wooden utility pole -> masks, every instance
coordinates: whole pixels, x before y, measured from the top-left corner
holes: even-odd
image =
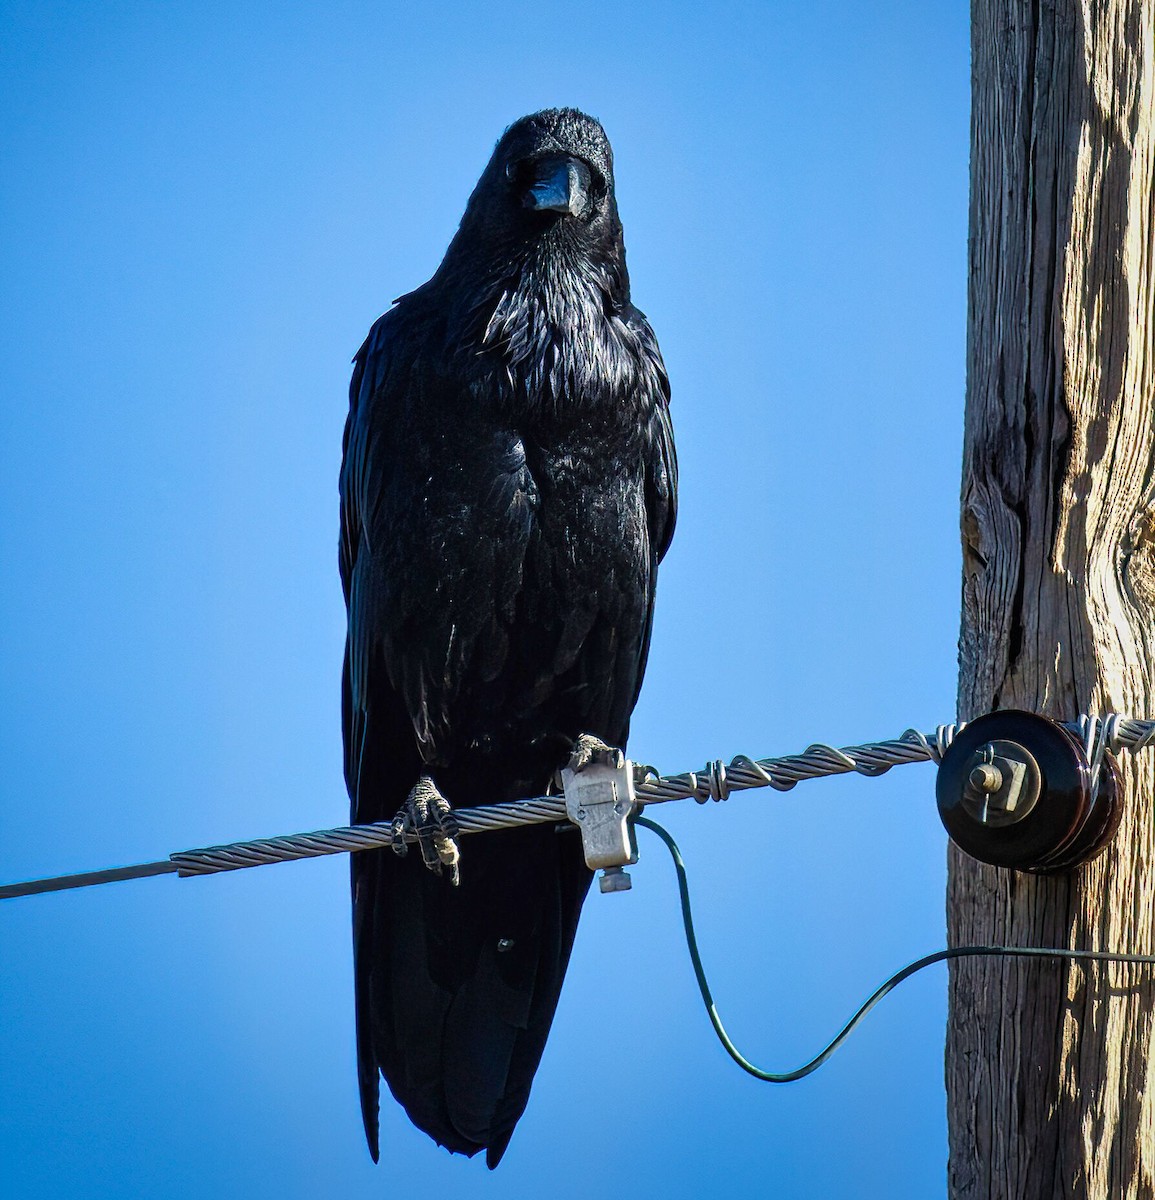
[[[1155,714],[1155,0],[972,0],[973,77],[968,378],[962,501],[964,569],[959,696],[960,717],[1013,706],[1068,720],[1085,711]],[[949,1189],[954,1200],[1075,1197],[1102,1200],[1155,1196],[1155,981],[1147,968],[982,959],[956,963],[951,974],[946,1064],[950,1142]],[[1155,942],[1155,754],[1122,760],[1126,810],[1118,838],[1102,857],[1070,876],[1040,877],[982,866],[951,848],[948,893],[950,942],[1072,946],[1153,953]]]

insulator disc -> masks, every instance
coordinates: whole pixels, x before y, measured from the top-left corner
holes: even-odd
[[[1107,754],[1101,765],[1098,791],[1084,821],[1070,845],[1057,853],[1036,870],[1041,873],[1054,873],[1073,869],[1098,857],[1114,838],[1118,830],[1122,815],[1122,791],[1118,765],[1112,756]]]
[[[1024,871],[1060,870],[1081,863],[1085,833],[1096,854],[1102,845],[1086,831],[1092,809],[1090,769],[1080,740],[1058,723],[1039,715],[1016,710],[1003,710],[980,717],[966,725],[948,749],[939,768],[936,791],[940,816],[952,840],[970,856],[993,865]],[[1041,791],[1032,804],[1023,804],[1024,815],[1011,823],[989,824],[981,820],[966,801],[968,781],[984,747],[991,743],[1016,743],[1029,753],[1041,776]],[[1106,830],[1112,818],[1113,803],[1102,804],[1102,791],[1093,811]]]

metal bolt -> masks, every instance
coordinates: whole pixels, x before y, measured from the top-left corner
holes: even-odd
[[[973,769],[969,778],[970,783],[977,789],[983,792],[992,793],[996,792],[1003,786],[1003,776],[997,767],[989,763],[982,763]]]
[[[604,869],[599,879],[599,889],[604,894],[628,891],[632,888],[632,881],[630,875],[621,866],[616,867],[608,867]]]

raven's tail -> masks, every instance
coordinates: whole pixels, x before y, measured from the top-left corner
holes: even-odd
[[[378,1069],[414,1123],[451,1151],[471,1155],[485,1148],[490,1169],[498,1164],[526,1105],[556,1008],[590,874],[583,861],[580,838],[551,826],[530,826],[465,839],[458,888],[427,870],[415,852],[402,859],[387,850],[353,855],[358,1063],[363,1114],[371,1152],[377,1157]]]

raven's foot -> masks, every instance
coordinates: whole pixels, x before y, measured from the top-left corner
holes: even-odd
[[[456,887],[459,883],[459,868],[460,852],[456,840],[460,831],[451,806],[438,789],[429,775],[423,775],[411,791],[404,805],[392,820],[393,849],[400,857],[408,853],[408,845],[404,836],[410,832],[416,833],[424,865],[436,874],[441,875],[445,867],[449,867],[450,881]]]
[[[583,734],[574,742],[567,766],[576,773],[595,763],[620,769],[625,761],[624,752],[620,749],[611,747],[592,734]]]

